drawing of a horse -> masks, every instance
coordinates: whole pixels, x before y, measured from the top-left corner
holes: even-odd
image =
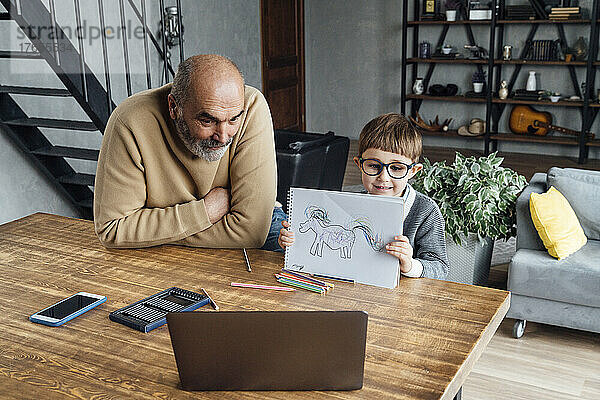
[[[299,233],[305,233],[312,230],[316,235],[310,249],[310,254],[322,257],[323,246],[327,245],[330,249],[335,250],[339,249],[341,258],[351,258],[352,253],[352,249],[356,240],[355,230],[359,230],[363,232],[364,237],[371,248],[376,251],[382,251],[384,244],[365,220],[359,218],[353,219],[347,228],[341,225],[332,225],[326,211],[316,206],[308,206],[305,211],[306,220],[299,224]]]

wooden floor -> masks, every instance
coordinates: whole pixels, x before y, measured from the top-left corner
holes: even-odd
[[[512,338],[512,328],[514,321],[506,317],[483,354],[474,367],[463,388],[463,400],[509,399],[546,400],[600,400],[600,335],[576,330],[528,322],[524,336],[519,340]],[[525,176],[529,180],[534,172],[545,172],[552,166],[600,170],[600,160],[590,160],[581,166],[575,159],[526,154],[499,154],[506,158],[502,165],[514,169]],[[352,162],[352,157],[357,155],[357,141],[352,141],[343,185],[361,184],[359,170]],[[491,267],[489,286],[506,289],[507,264]],[[455,151],[451,149],[433,148],[426,148],[423,155],[432,161],[447,160],[451,162],[454,158]],[[473,151],[460,151],[464,155],[482,155]]]

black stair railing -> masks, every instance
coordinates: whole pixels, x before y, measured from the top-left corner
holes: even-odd
[[[92,218],[93,193],[90,189],[94,184],[94,174],[77,173],[66,160],[67,158],[97,161],[99,150],[53,145],[39,128],[48,128],[104,132],[108,118],[115,107],[111,82],[110,63],[106,39],[105,1],[98,0],[98,19],[101,31],[102,58],[104,77],[104,87],[87,64],[82,34],[77,36],[76,43],[72,43],[56,20],[57,4],[64,7],[66,2],[49,0],[47,9],[40,0],[0,0],[0,4],[9,12],[0,13],[0,20],[14,20],[30,40],[38,52],[20,52],[0,50],[0,58],[44,59],[63,83],[66,89],[19,87],[0,84],[0,124],[8,134],[47,176],[51,178],[79,209],[84,218]],[[152,87],[150,58],[152,45],[163,65],[159,81],[168,82],[175,74],[170,58],[169,47],[176,45],[166,23],[173,23],[173,15],[167,16],[164,1],[160,0],[161,45],[148,27],[146,0],[139,0],[141,12],[133,0],[126,0],[143,29],[145,72],[147,89]],[[29,117],[10,95],[23,94],[45,96],[73,96],[92,122]],[[134,91],[131,78],[129,47],[127,41],[126,4],[124,0],[118,0],[119,12],[126,85],[128,97]],[[180,61],[184,61],[181,1],[177,0],[177,29]],[[28,27],[49,27],[52,33],[51,46],[34,30]],[[73,0],[75,22],[80,29],[82,20],[80,0]],[[167,42],[167,34],[171,35]]]
[[[56,7],[55,0],[49,0],[49,11],[40,0],[0,0],[2,4],[9,12],[7,17],[16,21],[35,46],[39,53],[22,54],[23,58],[44,58],[70,91],[77,92],[73,95],[100,130],[103,131],[108,117],[115,106],[111,86],[110,63],[105,35],[101,34],[105,89],[99,83],[87,65],[82,35],[77,35],[77,49],[56,21]],[[158,55],[163,61],[164,82],[169,82],[175,73],[169,55],[167,40],[165,33],[166,26],[164,0],[160,0],[160,12],[163,40],[160,44],[147,25],[146,0],[140,0],[141,12],[133,0],[126,0],[143,29],[144,53],[147,87],[152,88],[149,42],[152,43]],[[127,32],[125,1],[119,0],[120,25],[122,40],[122,57],[125,67],[125,78],[128,97],[133,93]],[[49,26],[52,31],[52,46],[49,50],[41,37],[35,37],[35,31],[26,28],[30,26]],[[105,5],[103,0],[98,0],[100,32],[106,32]],[[73,0],[77,27],[81,27],[81,9],[80,0]],[[178,39],[180,61],[184,61],[183,40],[183,33],[181,28]],[[182,26],[182,13],[178,12],[178,25]],[[177,8],[181,11],[181,0],[176,0]],[[97,103],[100,98],[106,98],[105,104]]]
[[[51,12],[55,9],[52,3],[52,10],[48,11],[40,0],[17,1],[13,0],[0,0],[2,4],[8,11],[12,20],[14,20],[36,48],[37,53],[29,53],[44,58],[63,84],[86,113],[94,124],[100,131],[104,130],[110,111],[104,102],[104,89],[93,73],[82,61],[80,53],[70,41],[60,26],[55,22]],[[48,48],[48,44],[45,39],[39,36],[35,29],[28,29],[32,27],[51,27],[56,33],[53,37],[53,45]],[[57,58],[55,49],[61,49]],[[72,66],[79,66],[78,70]]]

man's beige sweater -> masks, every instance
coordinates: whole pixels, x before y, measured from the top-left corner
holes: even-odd
[[[169,117],[167,99],[171,84],[159,88],[145,91],[128,98],[114,110],[108,122],[99,156],[94,195],[94,216],[95,230],[102,244],[108,247],[145,247],[169,243],[202,247],[225,248],[262,247],[268,233],[276,195],[276,164],[272,121],[266,100],[256,88],[245,86],[245,109],[240,126],[227,152],[219,161],[209,162],[192,154],[178,136],[174,123]],[[231,210],[215,224],[210,223],[203,198],[214,187],[229,188],[231,196]]]

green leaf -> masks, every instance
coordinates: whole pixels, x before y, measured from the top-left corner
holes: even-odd
[[[471,193],[467,195],[463,198],[463,203],[471,203],[477,200],[478,198],[478,196],[472,193]]]
[[[501,167],[504,158],[497,157],[497,153],[493,153],[486,157],[465,157],[457,152],[453,163],[448,165],[445,161],[432,163],[426,158],[423,163],[423,172],[417,175],[411,183],[418,190],[423,192],[436,201],[446,222],[446,234],[456,242],[460,242],[459,234],[476,233],[479,237],[508,238],[515,235],[515,206],[517,195],[522,191],[526,184],[525,178],[508,168]]]

